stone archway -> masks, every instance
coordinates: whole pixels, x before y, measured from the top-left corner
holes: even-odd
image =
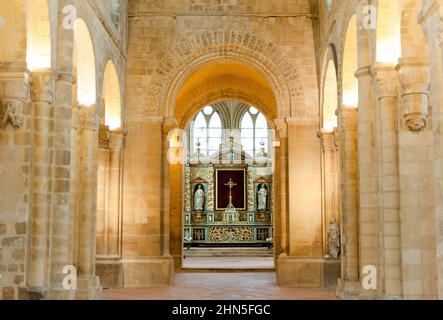
[[[201,35],[191,42],[181,42],[164,60],[157,69],[152,81],[152,90],[149,94],[147,113],[166,116],[166,120],[162,127],[162,168],[162,208],[163,252],[173,254],[176,266],[180,266],[181,252],[170,252],[171,244],[181,244],[181,227],[179,232],[167,234],[172,225],[181,225],[181,221],[173,220],[181,217],[182,195],[180,188],[171,188],[171,186],[182,186],[182,166],[170,166],[167,159],[169,147],[168,135],[171,129],[183,127],[190,118],[184,118],[176,112],[181,89],[186,81],[194,73],[215,63],[221,64],[228,63],[245,66],[257,72],[269,88],[275,98],[274,103],[260,103],[261,108],[272,110],[270,119],[273,127],[277,129],[276,137],[280,146],[276,149],[275,180],[275,246],[276,260],[279,255],[286,256],[289,242],[288,231],[288,181],[282,177],[287,177],[287,155],[286,116],[308,117],[312,111],[306,110],[302,84],[297,73],[282,54],[270,43],[265,43],[248,34],[230,32],[232,33],[218,33]],[[240,86],[231,79],[224,78],[219,84],[224,82],[223,90],[217,92],[217,86],[193,93],[194,99],[190,99],[181,113],[189,116],[197,108],[201,108],[202,104],[219,101],[223,99],[237,99],[241,101],[249,101],[256,105],[257,97],[247,90],[237,90]],[[288,281],[283,277],[282,282]],[[279,268],[276,262],[278,273]]]

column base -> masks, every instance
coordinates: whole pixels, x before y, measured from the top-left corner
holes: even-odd
[[[45,296],[45,300],[98,300],[102,298],[102,286],[101,288],[99,277],[95,276],[78,276],[77,281],[77,288],[68,290],[58,286],[49,289]]]
[[[360,282],[358,281],[345,280],[341,278],[339,278],[337,284],[336,294],[339,298],[347,300],[354,300],[361,299],[360,292],[361,294]]]
[[[174,274],[174,263],[172,257],[151,257],[138,260],[131,260],[127,259],[123,261],[124,277],[124,287],[148,287],[160,285],[172,285]]]
[[[115,259],[97,258],[96,261],[96,275],[100,277],[100,282],[103,288],[122,288],[124,285],[124,281],[123,264],[120,258]]]
[[[297,286],[320,287],[324,286],[324,280],[325,260],[320,258],[305,259],[290,257],[281,254],[277,259],[276,265],[277,279],[278,286]]]

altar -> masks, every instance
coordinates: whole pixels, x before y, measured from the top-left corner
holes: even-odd
[[[251,163],[223,164],[205,163],[190,163],[185,166],[185,199],[184,222],[184,242],[185,246],[271,246],[273,241],[272,180],[272,170],[269,166]]]

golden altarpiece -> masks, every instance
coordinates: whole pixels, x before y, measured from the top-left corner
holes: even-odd
[[[224,127],[220,136],[219,149],[202,156],[201,143],[197,140],[195,151],[190,155],[184,168],[184,228],[183,233],[185,247],[206,246],[265,246],[272,247],[273,237],[273,169],[272,156],[264,147],[270,145],[271,135],[266,134],[265,141],[257,142],[257,150],[245,151],[244,146],[246,139],[242,139],[242,129],[233,129]],[[252,138],[251,143],[256,143]]]

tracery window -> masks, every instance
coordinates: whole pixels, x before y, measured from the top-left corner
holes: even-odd
[[[211,155],[219,150],[220,145],[222,141],[222,126],[221,119],[218,113],[210,106],[206,106],[202,111],[198,113],[192,124],[191,136],[192,142],[193,153],[195,153],[199,150],[201,156],[207,156]]]
[[[269,144],[269,140],[268,129],[269,131],[268,123],[266,119],[263,114],[253,107],[250,107],[245,113],[241,121],[241,142],[244,151],[252,156],[261,156],[263,150],[266,154],[268,151]]]

